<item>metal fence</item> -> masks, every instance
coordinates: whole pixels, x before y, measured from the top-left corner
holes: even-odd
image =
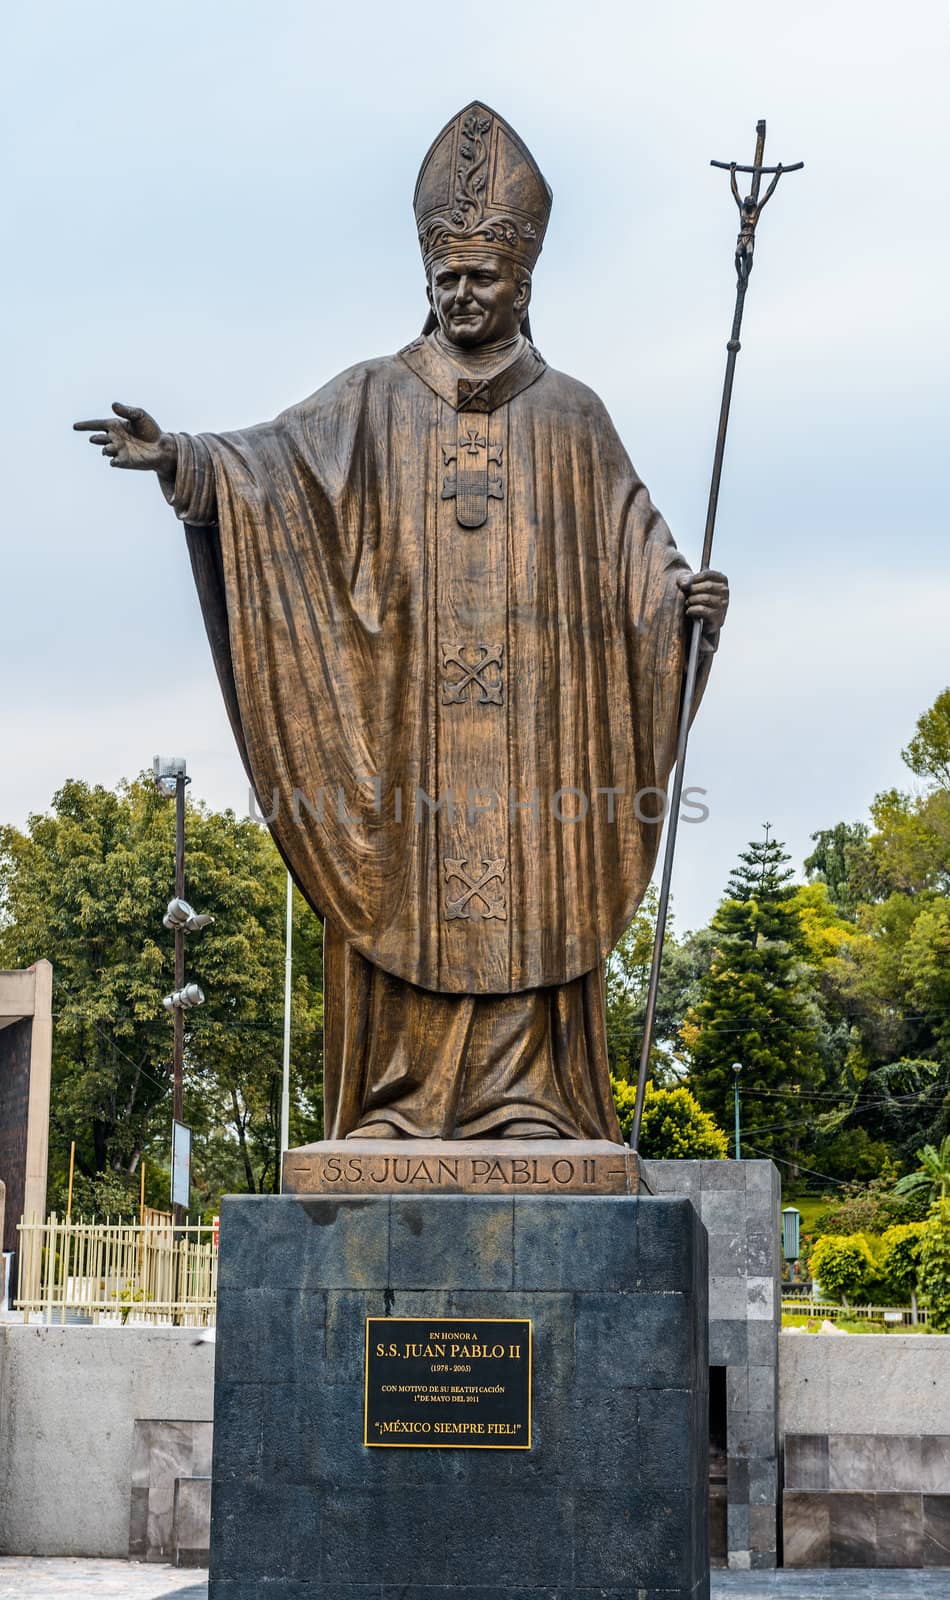
[[[783,1314],[799,1315],[822,1320],[871,1321],[884,1323],[885,1327],[910,1326],[927,1326],[930,1314],[925,1306],[911,1307],[845,1306],[840,1303],[792,1296],[784,1294],[781,1307]]]
[[[29,1322],[31,1314],[51,1323],[173,1324],[203,1328],[214,1323],[217,1279],[217,1231],[211,1223],[174,1226],[170,1217],[151,1213],[140,1223],[63,1220],[54,1213],[45,1221],[20,1222],[19,1233],[17,1308]]]

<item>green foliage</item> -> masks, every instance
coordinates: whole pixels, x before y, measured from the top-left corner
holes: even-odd
[[[51,1128],[51,1190],[63,1196],[70,1140],[77,1140],[77,1196],[83,1196],[83,1179],[101,1184],[103,1173],[133,1174],[144,1155],[150,1185],[164,1166],[166,1191],[171,1112],[170,1073],[172,1025],[160,1002],[173,986],[173,938],[161,924],[174,884],[174,808],[145,780],[111,790],[70,780],[54,797],[50,813],[30,816],[27,831],[0,828],[0,964],[20,968],[45,955],[54,963],[54,1044]],[[212,1208],[223,1190],[276,1188],[282,1033],[285,871],[269,835],[257,823],[188,803],[186,823],[186,898],[217,920],[203,932],[187,936],[185,978],[201,983],[208,1003],[186,1017],[185,1118],[193,1128],[194,1204]],[[298,1143],[319,1135],[322,1064],[322,945],[319,921],[298,901],[295,910],[295,953],[292,1130]]]
[[[866,1186],[854,1184],[815,1219],[812,1230],[815,1239],[825,1236],[850,1234],[883,1235],[888,1229],[921,1219],[914,1216],[915,1206],[907,1197],[895,1196],[888,1183],[876,1180]]]
[[[950,789],[950,687],[940,693],[931,708],[918,719],[916,731],[907,748],[901,752],[902,758],[916,777],[927,778],[946,789]]]
[[[728,1137],[716,1124],[712,1116],[702,1110],[695,1098],[685,1086],[669,1089],[659,1088],[647,1082],[640,1138],[640,1154],[648,1159],[724,1159],[728,1153]],[[622,1133],[626,1139],[632,1127],[637,1085],[611,1076],[611,1085]]]
[[[926,1224],[922,1222],[891,1225],[881,1236],[878,1264],[885,1298],[899,1304],[905,1303],[916,1293],[922,1232]]]
[[[140,1206],[140,1183],[135,1177],[123,1171],[108,1168],[92,1177],[80,1171],[75,1174],[72,1195],[72,1217],[106,1218],[118,1221],[138,1221]],[[68,1181],[64,1181],[51,1196],[51,1207],[61,1216],[65,1216],[68,1203]],[[162,1198],[167,1201],[167,1194]]]
[[[883,1140],[873,1138],[863,1126],[856,1125],[826,1136],[822,1134],[816,1141],[813,1156],[817,1167],[826,1177],[843,1179],[865,1184],[882,1177],[887,1182],[892,1183],[898,1172],[891,1147]]]
[[[798,913],[783,865],[788,859],[779,842],[768,838],[750,848],[730,881],[733,887],[757,888],[758,897],[724,899],[712,920],[715,949],[709,969],[699,986],[699,998],[686,1017],[682,1031],[690,1058],[690,1082],[701,1104],[723,1123],[731,1119],[735,1078],[732,1064],[741,1062],[742,1126],[756,1152],[795,1151],[800,1141],[800,1128],[811,1120],[794,1101],[822,1076],[818,1012],[809,971],[803,959],[803,937]]]
[[[945,1199],[935,1203],[922,1227],[919,1244],[918,1293],[928,1307],[930,1330],[940,1333],[950,1333],[950,1200]]]
[[[811,1277],[819,1282],[822,1292],[841,1300],[846,1306],[850,1301],[870,1298],[871,1288],[878,1275],[878,1268],[868,1238],[864,1234],[850,1235],[827,1234],[817,1241],[808,1259],[808,1266]]]
[[[791,892],[789,884],[795,873],[786,865],[790,859],[781,842],[771,837],[771,824],[765,823],[762,841],[752,841],[748,850],[740,853],[739,864],[730,874],[726,892],[730,899],[745,902],[753,900],[766,904],[778,903],[788,898]]]
[[[916,1151],[919,1166],[917,1170],[901,1178],[895,1185],[894,1192],[899,1195],[925,1194],[929,1200],[942,1201],[950,1199],[950,1135],[946,1135],[937,1148],[929,1143]]]
[[[608,957],[605,968],[605,994],[608,1055],[611,1071],[623,1078],[635,1077],[643,1034],[646,994],[651,962],[658,895],[654,886],[650,886],[636,915]],[[672,941],[672,927],[668,921],[661,972],[665,983],[667,973],[667,953]],[[658,1047],[654,1044],[654,1066],[659,1066]],[[655,1037],[659,1040],[660,1030],[658,1026]]]
[[[842,912],[852,911],[861,901],[878,898],[879,886],[869,846],[869,827],[862,822],[848,823],[842,821],[827,829],[819,830],[811,835],[815,848],[802,864],[810,882],[825,885],[830,902]]]

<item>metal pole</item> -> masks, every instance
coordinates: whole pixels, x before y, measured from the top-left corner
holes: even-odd
[[[175,897],[183,900],[185,893],[185,801],[186,775],[180,771],[176,777]],[[174,1011],[173,1084],[173,1120],[183,1124],[183,1086],[184,1020],[183,1009],[179,1004]],[[175,991],[179,993],[184,986],[185,970],[185,929],[177,925],[174,934]],[[184,1223],[184,1208],[175,1204],[173,1211],[175,1224],[179,1226]]]
[[[282,1184],[282,1159],[289,1146],[290,1086],[291,1011],[292,999],[292,947],[293,925],[293,881],[288,871],[286,885],[286,919],[284,1009],[283,1058],[280,1134],[281,1169],[278,1176]]]
[[[740,1109],[739,1076],[736,1072],[734,1083],[734,1103],[735,1125],[735,1158],[737,1161],[741,1160],[740,1121]]]
[[[72,1198],[73,1192],[76,1140],[71,1141],[69,1165],[68,1188],[67,1208],[66,1217],[67,1222],[71,1221]]]
[[[660,971],[668,914],[671,882],[689,732],[693,710],[703,629],[699,618],[691,626],[677,740],[674,777],[666,819],[667,830],[650,975],[649,980],[634,1113],[629,1142],[635,1152],[638,1147],[654,1030]],[[782,172],[798,168],[762,169],[766,128],[764,119],[757,123],[754,167],[738,169],[752,173],[750,211],[739,200],[733,170],[732,181],[742,223],[736,255],[737,289],[733,321],[729,341],[708,501],[700,571],[710,566],[725,446],[746,291],[752,262],[755,229],[761,209],[774,190]],[[777,174],[769,190],[759,206],[760,187],[763,170]]]

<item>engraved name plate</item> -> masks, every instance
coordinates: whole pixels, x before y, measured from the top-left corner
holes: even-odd
[[[529,1449],[531,1445],[532,1325],[530,1319],[434,1318],[369,1317],[366,1323],[364,1443],[367,1447]]]

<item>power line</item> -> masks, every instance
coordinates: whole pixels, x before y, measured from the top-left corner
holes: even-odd
[[[853,1181],[843,1180],[807,1167],[799,1161],[780,1157],[771,1152],[766,1152],[751,1144],[743,1136],[743,1147],[753,1150],[760,1156],[773,1161],[780,1165],[787,1166],[820,1178],[837,1186],[848,1188],[853,1187]]]

